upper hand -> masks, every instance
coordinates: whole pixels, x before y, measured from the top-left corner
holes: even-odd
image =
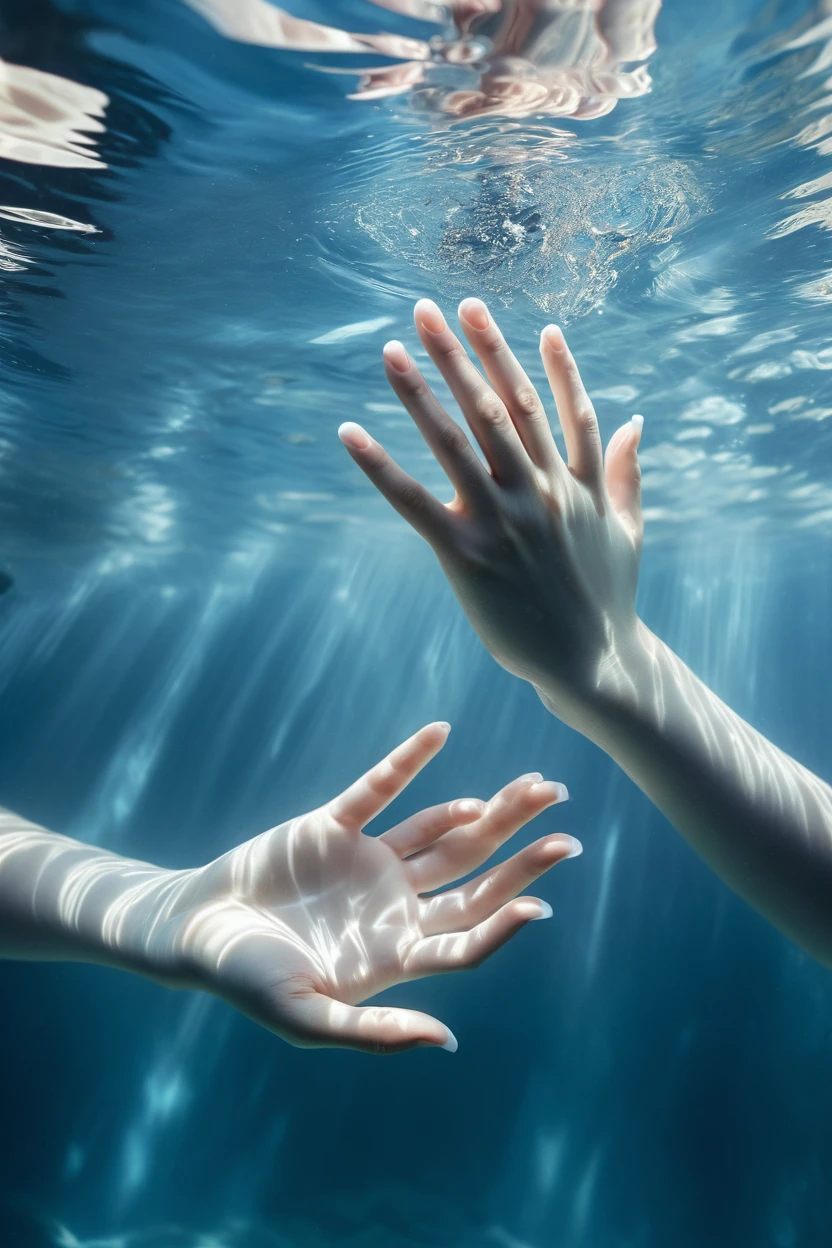
[[[338,431],[350,454],[385,497],[433,547],[467,615],[493,656],[508,670],[534,683],[560,716],[578,726],[587,703],[623,678],[621,659],[636,633],[635,595],[643,530],[637,453],[642,418],[634,418],[613,435],[604,458],[596,415],[560,329],[550,325],[541,334],[540,351],[557,409],[569,458],[560,457],[542,402],[481,300],[467,299],[460,307],[461,324],[490,384],[485,381],[433,302],[422,300],[416,306],[416,327],[425,349],[445,379],[486,459],[482,463],[461,428],[443,409],[400,342],[388,343],[384,356],[387,377],[457,492],[445,505],[404,472],[359,425],[346,424]]]
[[[547,917],[551,908],[537,898],[515,896],[558,861],[581,851],[573,837],[550,834],[468,884],[433,896],[434,890],[470,873],[532,817],[567,795],[562,785],[544,782],[536,775],[519,778],[486,803],[469,798],[426,809],[376,838],[361,831],[444,745],[448,726],[433,723],[416,734],[334,800],[319,809],[271,829],[199,870],[183,873],[166,897],[168,918],[151,926],[149,955],[158,967],[176,967],[181,982],[216,993],[258,1022],[296,1044],[341,1046],[390,1053],[423,1044],[457,1048],[452,1035],[442,1023],[422,1013],[387,1007],[356,1007],[360,1002],[397,983],[432,974],[476,966],[532,919]]]

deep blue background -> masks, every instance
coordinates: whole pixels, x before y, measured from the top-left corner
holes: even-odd
[[[32,257],[27,271],[5,276],[0,383],[2,545],[14,587],[0,599],[0,801],[55,829],[169,866],[195,863],[332,795],[405,735],[434,717],[453,721],[450,745],[399,804],[402,812],[451,796],[489,793],[514,775],[536,768],[568,784],[574,800],[524,835],[557,828],[580,835],[586,851],[541,884],[555,919],[526,931],[476,974],[409,985],[389,995],[443,1018],[461,1041],[457,1055],[420,1051],[393,1059],[291,1049],[220,1004],[91,967],[0,965],[1,1242],[210,1247],[351,1245],[362,1248],[823,1248],[832,1218],[832,980],[723,889],[608,759],[558,723],[480,650],[429,554],[371,492],[334,439],[339,420],[358,416],[431,483],[438,480],[386,390],[376,360],[385,335],[406,335],[413,294],[456,298],[458,281],[428,255],[421,269],[360,233],[354,205],[408,196],[451,175],[424,164],[423,151],[468,141],[409,111],[407,102],[346,105],[345,82],[305,68],[311,58],[228,44],[176,0],[9,3],[0,3],[0,55],[98,86],[111,96],[102,173],[3,165],[0,200],[96,223],[98,236],[56,235],[3,221],[2,234]],[[730,704],[828,778],[830,463],[825,303],[799,291],[830,264],[828,236],[815,225],[776,239],[776,224],[807,203],[781,196],[827,171],[826,155],[795,136],[823,115],[822,73],[801,78],[823,45],[784,47],[812,19],[812,6],[677,2],[660,16],[654,93],[580,130],[564,173],[650,158],[661,171],[682,160],[703,197],[689,225],[671,238],[640,241],[594,312],[564,317],[609,433],[636,405],[644,412],[648,537],[639,603],[643,616]],[[501,285],[490,293],[529,364],[541,310]],[[416,29],[358,0],[293,10],[360,29]],[[390,324],[329,346],[311,341],[346,324],[386,317]]]

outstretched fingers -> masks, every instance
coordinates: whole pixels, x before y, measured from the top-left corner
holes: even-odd
[[[485,809],[485,803],[477,799],[457,799],[421,811],[381,835],[379,839],[387,844],[399,857],[404,858],[425,848],[453,829],[470,824],[481,817]]]
[[[532,462],[541,469],[552,471],[561,461],[544,407],[533,385],[511,350],[484,302],[475,298],[467,298],[459,305],[459,317],[466,336],[482,365],[489,382],[505,406]]]
[[[641,472],[638,457],[638,451],[643,425],[643,417],[636,415],[613,435],[607,448],[605,459],[605,472],[608,493],[615,510],[628,526],[636,542],[640,544],[643,534],[643,519],[641,501]]]
[[[551,325],[542,330],[540,347],[541,356],[556,404],[568,454],[568,467],[573,476],[587,486],[600,498],[604,487],[602,445],[595,411],[583,384],[577,365],[565,341],[562,331],[557,326]]]
[[[435,397],[403,345],[397,341],[390,341],[384,348],[385,371],[389,384],[411,417],[462,501],[469,506],[483,505],[489,497],[491,485],[487,471],[475,452],[462,428],[451,418]]]
[[[426,935],[467,931],[484,921],[509,901],[523,892],[536,880],[558,863],[582,853],[581,843],[569,835],[557,834],[540,839],[517,854],[461,887],[421,901],[421,926]]]
[[[477,967],[529,922],[550,917],[552,909],[544,902],[532,896],[511,901],[486,920],[468,931],[427,937],[414,946],[406,960],[404,968],[410,978]]]
[[[478,867],[525,824],[553,804],[569,797],[564,785],[545,781],[537,772],[513,781],[488,802],[481,817],[467,826],[455,828],[430,846],[405,860],[405,869],[412,888],[418,893],[430,892],[465,876]]]
[[[439,308],[432,301],[423,299],[417,303],[414,312],[416,327],[423,345],[448,385],[488,461],[495,479],[502,484],[524,483],[529,479],[531,467],[523,444],[503,402],[487,384],[467,355],[464,348],[448,326]]]
[[[401,516],[434,547],[441,546],[446,538],[453,519],[452,513],[423,486],[403,470],[375,440],[358,424],[347,422],[338,427],[338,436],[354,460],[373,484]]]
[[[338,822],[349,829],[358,831],[385,808],[412,780],[416,775],[444,746],[451,726],[446,723],[438,722],[426,726],[403,743],[329,803],[328,812]]]
[[[281,1002],[281,1031],[287,1032],[291,1042],[302,1047],[343,1047],[376,1054],[394,1054],[416,1047],[432,1046],[456,1052],[457,1041],[445,1025],[428,1015],[416,1011],[375,1006],[357,1007],[348,1005],[316,992],[294,995],[288,1002]]]

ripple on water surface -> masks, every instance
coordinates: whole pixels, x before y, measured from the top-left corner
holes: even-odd
[[[824,5],[738,3],[729,10],[711,0],[684,22],[666,5],[656,26],[658,51],[643,32],[635,62],[649,61],[650,75],[614,72],[609,93],[594,94],[592,41],[557,44],[546,26],[545,107],[500,94],[506,64],[460,60],[454,39],[425,40],[406,13],[388,16],[409,73],[362,71],[373,40],[319,30],[297,29],[274,5],[172,4],[166,27],[133,7],[72,28],[49,70],[7,67],[7,94],[23,80],[53,99],[59,79],[65,96],[60,120],[45,130],[19,93],[8,101],[23,146],[8,146],[0,267],[8,271],[0,444],[7,482],[0,506],[10,546],[31,551],[95,544],[154,559],[191,548],[248,550],[330,526],[401,525],[344,456],[334,430],[344,417],[362,418],[408,468],[445,496],[441,475],[387,389],[378,360],[384,338],[401,337],[418,352],[409,317],[413,296],[430,295],[447,304],[475,292],[489,299],[534,381],[546,389],[535,346],[543,320],[564,320],[607,436],[636,409],[646,416],[643,456],[649,542],[722,524],[789,534],[832,528],[832,371],[825,318],[832,288],[829,64],[832,32]],[[312,35],[319,50],[363,58],[345,81],[310,66]],[[483,46],[508,36],[493,24],[474,29]]]
[[[650,248],[666,243],[706,209],[707,197],[693,167],[678,159],[661,159],[638,143],[633,150],[571,142],[568,134],[516,126],[455,131],[400,144],[377,163],[375,178],[363,171],[355,194],[343,200],[332,229],[348,232],[353,222],[387,253],[417,271],[441,282],[449,294],[462,298],[474,289],[508,307],[526,297],[536,309],[568,322],[598,307],[616,284]]]

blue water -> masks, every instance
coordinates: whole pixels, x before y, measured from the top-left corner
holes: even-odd
[[[832,286],[832,103],[826,6],[795,0],[668,0],[657,21],[652,90],[593,120],[485,117],[450,126],[412,95],[348,101],[356,80],[313,69],[384,63],[377,56],[278,51],[227,39],[181,0],[2,0],[0,57],[102,90],[109,99],[87,168],[0,160],[0,204],[59,215],[96,230],[59,230],[4,216],[0,347],[0,550],[11,588],[0,597],[0,801],[49,827],[167,866],[189,866],[331,796],[405,735],[435,717],[454,723],[449,747],[398,804],[402,812],[461,793],[481,794],[533,768],[567,783],[574,800],[522,836],[558,829],[580,835],[586,851],[540,884],[555,919],[526,931],[475,974],[406,985],[388,996],[445,1020],[461,1042],[457,1055],[424,1050],[382,1060],[346,1052],[294,1050],[216,1002],[92,967],[0,964],[0,1245],[94,1248],[820,1248],[830,1243],[832,1204],[832,979],[728,893],[606,756],[548,716],[533,693],[496,667],[471,633],[430,554],[357,473],[334,435],[342,419],[359,419],[428,484],[441,488],[437,471],[388,390],[377,361],[387,337],[408,341],[412,298],[485,295],[537,381],[536,332],[551,318],[563,322],[608,434],[634,411],[643,411],[647,531],[640,614],[719,694],[788,751],[829,779],[832,492],[832,358],[827,329]],[[430,38],[436,28],[356,0],[297,0],[293,13],[342,28]]]

